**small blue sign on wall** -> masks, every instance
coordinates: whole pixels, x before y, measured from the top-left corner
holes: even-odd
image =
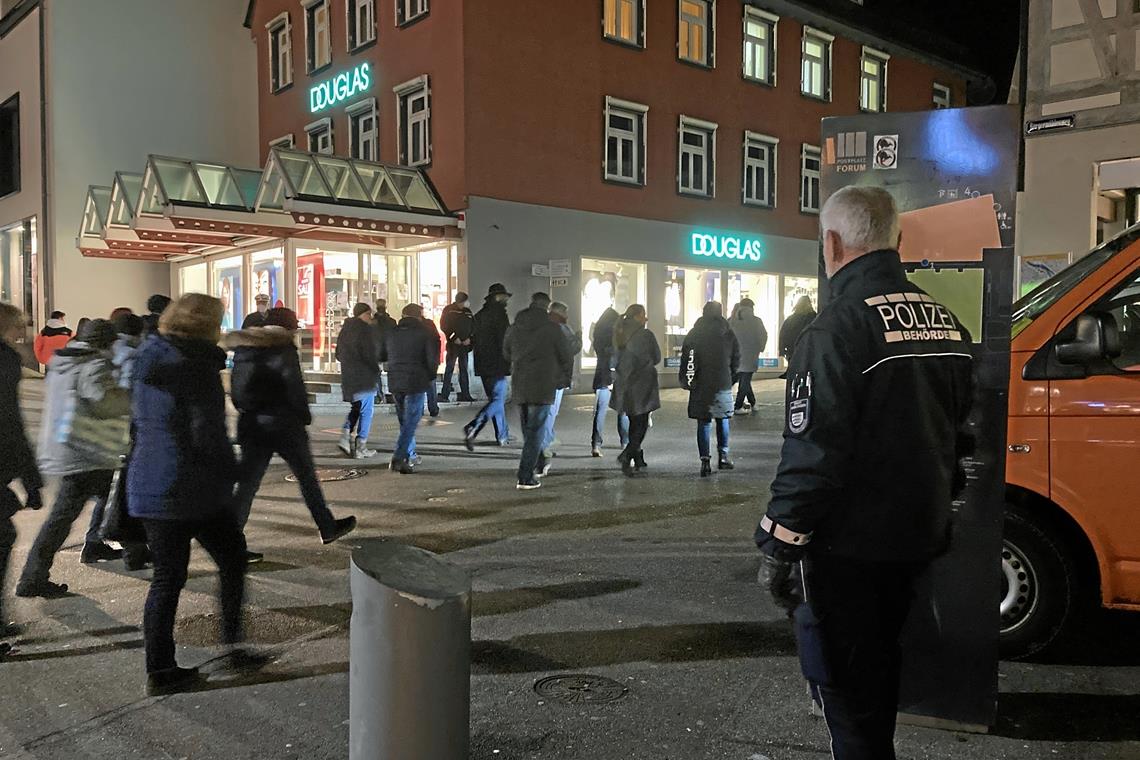
[[[773,358],[759,358],[758,368],[765,369],[773,369],[779,367],[779,359]]]

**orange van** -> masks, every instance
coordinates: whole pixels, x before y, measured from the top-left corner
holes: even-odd
[[[1097,604],[1112,608],[1140,610],[1140,228],[1139,224],[1096,249],[1013,304],[1006,480],[1006,506],[1002,557],[1001,644],[1004,657],[1024,656],[1043,650],[1083,623]]]

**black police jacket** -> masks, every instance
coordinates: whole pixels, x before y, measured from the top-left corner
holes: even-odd
[[[950,530],[951,508],[965,425],[973,399],[971,338],[954,315],[906,278],[898,253],[890,249],[867,254],[844,267],[831,279],[832,300],[800,337],[788,372],[787,415],[781,459],[766,517],[787,531],[811,537],[806,550],[871,561],[928,561],[946,550]],[[758,540],[763,536],[765,520],[757,531]]]

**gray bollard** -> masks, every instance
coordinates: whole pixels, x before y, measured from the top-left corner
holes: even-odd
[[[365,541],[351,553],[350,583],[353,606],[350,637],[350,760],[467,760],[469,752],[471,581],[467,572],[422,549],[388,541]]]

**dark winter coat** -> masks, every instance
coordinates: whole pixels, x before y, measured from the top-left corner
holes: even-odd
[[[504,347],[504,356],[511,363],[512,385],[512,400],[518,404],[553,404],[556,389],[562,387],[562,379],[573,372],[573,355],[571,347],[559,325],[552,321],[547,310],[532,306],[519,312],[507,336]]]
[[[510,326],[506,303],[498,303],[493,296],[487,296],[484,305],[474,317],[473,343],[475,352],[474,363],[475,374],[482,378],[500,378],[511,375],[511,365],[504,355],[504,344],[507,331]]]
[[[731,391],[734,377],[739,370],[741,355],[740,343],[724,317],[711,317],[701,316],[683,342],[679,377],[681,387],[689,391],[688,416],[693,419],[704,419],[723,416],[710,413],[718,394]]]
[[[790,364],[797,341],[805,329],[814,321],[817,315],[814,309],[806,311],[794,313],[786,319],[781,327],[779,335],[779,348],[781,356],[785,357]]]
[[[430,391],[438,370],[440,346],[439,336],[433,325],[425,324],[424,320],[414,317],[403,317],[396,327],[386,333],[384,345],[380,359],[387,364],[389,391],[394,394],[422,393]]]
[[[245,316],[241,326],[242,331],[252,328],[259,328],[265,326],[266,319],[266,315],[256,310]]]
[[[614,388],[610,403],[612,409],[628,415],[646,414],[661,408],[658,377],[656,367],[661,361],[660,349],[655,335],[635,320],[623,317],[615,329],[615,344],[618,354],[614,376]]]
[[[441,316],[440,325],[449,352],[456,353],[463,353],[471,350],[471,344],[464,345],[463,341],[471,341],[474,331],[474,314],[468,307],[453,303],[445,307]]]
[[[571,367],[560,379],[559,389],[568,389],[572,387],[574,379],[574,368],[576,356],[583,350],[582,334],[573,330],[565,321],[557,315],[552,313],[550,317],[553,322],[558,325],[569,347],[571,358]]]
[[[143,337],[145,338],[158,333],[159,321],[161,317],[161,313],[150,313],[142,317],[144,327],[143,332]]]
[[[266,431],[286,431],[311,424],[312,419],[298,353],[291,333],[283,328],[271,326],[239,330],[226,334],[225,347],[234,352],[231,386],[232,401],[241,414],[240,426],[253,426]]]
[[[385,311],[379,312],[375,312],[373,316],[372,328],[376,344],[376,348],[377,356],[379,356],[381,349],[385,342],[387,334],[396,327],[397,321]]]
[[[380,381],[379,350],[376,327],[367,323],[357,316],[346,319],[337,339],[335,355],[341,366],[341,376],[342,396],[344,401],[352,401],[356,394],[377,389]]]
[[[593,382],[593,390],[607,388],[613,384],[613,369],[615,356],[614,341],[614,329],[621,317],[614,308],[607,308],[599,318],[592,329],[591,342],[597,361]]]
[[[225,396],[219,372],[225,367],[225,353],[217,346],[207,341],[155,335],[145,340],[136,357],[132,404],[134,443],[128,469],[128,510],[133,517],[172,520],[208,520],[223,517],[233,512],[233,491],[237,473],[234,452],[226,430]]]
[[[0,453],[0,489],[16,478],[21,480],[26,491],[35,491],[42,488],[42,478],[38,469],[34,452],[27,438],[19,401],[18,385],[22,375],[22,364],[20,354],[5,341],[0,340]],[[15,501],[9,499],[0,499],[0,513],[11,509],[4,504]]]
[[[738,309],[729,324],[739,343],[740,349],[739,371],[748,373],[755,372],[758,368],[760,355],[764,352],[767,344],[768,334],[765,326],[762,320],[755,316],[753,308],[745,306]]]

